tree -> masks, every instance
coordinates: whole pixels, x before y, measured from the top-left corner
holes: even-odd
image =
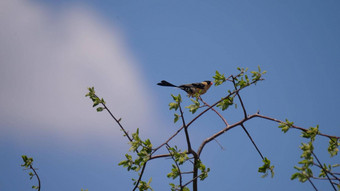
[[[335,190],[340,189],[340,174],[332,170],[340,164],[322,164],[318,157],[314,152],[314,141],[316,136],[322,136],[329,139],[329,144],[328,151],[331,157],[337,156],[338,148],[340,144],[339,137],[320,133],[318,124],[316,127],[304,128],[297,126],[292,122],[287,119],[284,121],[263,115],[258,112],[251,114],[248,113],[239,92],[250,86],[254,85],[263,80],[263,76],[266,72],[258,67],[258,71],[251,71],[251,77],[248,76],[248,69],[238,68],[239,73],[235,75],[231,75],[227,77],[217,71],[214,77],[214,85],[218,86],[224,83],[232,83],[233,89],[227,91],[226,95],[212,104],[205,102],[199,94],[195,95],[191,105],[185,107],[193,114],[198,113],[191,121],[187,122],[184,115],[181,95],[176,96],[171,95],[174,102],[169,104],[169,109],[178,112],[174,114],[174,124],[181,120],[181,127],[170,137],[157,147],[154,147],[149,139],[142,140],[139,135],[139,129],[130,135],[121,124],[121,119],[117,119],[107,107],[103,98],[99,98],[95,92],[94,87],[88,88],[89,92],[87,95],[92,101],[98,112],[107,111],[121,129],[131,145],[130,151],[132,154],[126,154],[125,159],[118,164],[139,174],[137,179],[133,179],[134,190],[153,190],[151,186],[152,177],[147,181],[143,180],[144,171],[148,164],[157,159],[164,158],[171,158],[173,162],[171,172],[167,173],[167,178],[178,179],[178,184],[170,183],[171,190],[175,191],[179,190],[188,191],[190,183],[192,185],[192,191],[198,191],[198,180],[203,181],[208,175],[210,169],[206,167],[200,157],[203,153],[205,146],[212,141],[223,134],[227,133],[230,129],[238,127],[242,128],[247,135],[254,146],[263,162],[263,166],[259,167],[258,170],[265,178],[269,173],[274,177],[274,167],[268,158],[263,156],[260,150],[245,127],[246,122],[255,118],[272,121],[285,133],[291,128],[296,129],[301,131],[301,136],[307,139],[307,143],[302,143],[300,147],[302,151],[301,160],[298,166],[293,167],[298,171],[291,176],[292,180],[297,179],[301,182],[309,182],[315,190],[318,190],[313,181],[323,179],[329,181],[330,187]],[[226,127],[209,137],[202,142],[197,150],[192,149],[190,136],[188,129],[196,120],[204,116],[208,110],[214,111],[221,119]],[[242,109],[243,114],[243,118],[234,124],[229,124],[224,116],[218,110],[227,110],[231,105],[238,106],[234,103],[234,99],[238,99]],[[178,135],[182,130],[185,134],[186,148],[180,148],[176,145],[171,145],[171,140]],[[312,175],[315,169],[321,170],[318,177]],[[183,167],[188,165],[192,166],[190,171],[183,171]],[[160,148],[165,148],[169,152],[159,154]],[[189,175],[193,178],[185,182],[183,177]]]

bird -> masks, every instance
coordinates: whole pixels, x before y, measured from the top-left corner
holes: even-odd
[[[207,80],[202,82],[187,84],[185,84],[177,86],[168,82],[164,80],[163,80],[159,83],[157,83],[157,85],[162,86],[175,87],[184,90],[188,95],[188,97],[193,97],[198,95],[198,96],[203,94],[207,92],[207,91],[213,83],[211,81]]]

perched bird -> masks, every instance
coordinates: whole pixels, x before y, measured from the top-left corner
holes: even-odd
[[[188,93],[189,98],[190,97],[194,97],[196,95],[201,95],[205,93],[210,87],[213,83],[210,81],[204,81],[199,83],[185,84],[177,86],[170,83],[164,80],[161,81],[161,82],[156,85],[164,86],[175,87],[176,87],[181,89]]]

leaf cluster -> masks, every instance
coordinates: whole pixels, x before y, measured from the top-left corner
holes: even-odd
[[[340,145],[340,140],[336,138],[330,138],[329,143],[328,151],[331,156],[332,157],[336,155],[337,155],[337,154],[339,150],[339,148],[338,148]]]
[[[313,140],[314,142],[316,135],[318,135],[320,133],[319,130],[319,125],[315,126],[317,127],[311,127],[306,131],[302,132],[302,135],[301,136],[305,138],[310,138],[312,142]]]
[[[230,97],[230,96],[226,98],[222,98],[222,101],[217,104],[217,108],[218,107],[223,111],[227,109],[228,109],[229,106],[233,105],[233,101],[234,97]]]
[[[139,183],[138,187],[140,191],[145,191],[149,190],[153,191],[152,187],[150,185],[152,181],[152,178],[151,178],[147,181],[149,182],[146,182],[142,180],[139,181]],[[133,185],[136,185],[138,181],[135,179],[131,179],[134,181]]]
[[[328,174],[332,174],[332,168],[338,167],[340,165],[338,164],[331,165],[329,164],[321,164],[314,153],[314,148],[313,143],[315,140],[316,136],[320,134],[319,130],[319,126],[318,125],[315,127],[311,127],[308,129],[302,132],[302,137],[309,139],[309,143],[302,143],[300,147],[302,151],[300,158],[302,158],[302,160],[298,162],[302,166],[294,166],[294,168],[299,171],[295,173],[294,173],[291,178],[292,180],[297,179],[301,182],[305,182],[310,179],[314,177],[312,169],[313,166],[316,166],[320,168],[320,172],[319,177],[323,178],[326,177],[330,180]],[[330,138],[329,144],[328,151],[332,157],[336,155],[337,155],[339,143],[337,138]],[[316,158],[318,163],[318,164],[314,162],[314,158]],[[337,184],[338,186],[339,188],[339,184]]]
[[[208,177],[208,173],[210,172],[210,168],[206,168],[206,166],[200,161],[202,160],[198,160],[196,166],[201,173],[199,176],[200,180],[202,181],[206,178]]]
[[[263,166],[259,167],[258,172],[263,173],[263,175],[261,177],[263,178],[268,176],[268,172],[272,173],[271,174],[272,179],[274,175],[274,166],[271,166],[271,164],[270,160],[265,157],[263,160],[263,164],[264,162]]]
[[[224,74],[220,74],[217,70],[214,77],[213,75],[214,81],[215,86],[218,86],[222,84],[226,81],[227,81],[226,76],[225,78]]]
[[[281,128],[281,130],[285,133],[293,126],[294,122],[290,122],[287,118],[286,121],[286,122],[279,123],[279,128]]]
[[[27,157],[26,155],[22,155],[22,157],[24,164],[20,165],[23,167],[24,167],[25,170],[32,169],[30,170],[34,170],[33,167],[33,158],[31,157]],[[36,175],[32,172],[29,172],[30,180],[32,180],[32,178]],[[32,188],[35,189],[39,189],[39,186],[37,186],[33,185]]]
[[[124,167],[127,168],[128,171],[133,170],[137,172],[141,169],[141,168],[149,159],[151,155],[152,149],[152,145],[150,140],[148,139],[147,139],[144,141],[141,140],[139,136],[139,130],[138,128],[136,132],[132,134],[133,140],[130,144],[131,146],[129,150],[137,153],[137,158],[135,159],[130,155],[129,154],[125,154],[126,160],[121,161],[119,164],[119,165]],[[140,150],[140,151],[137,150],[141,149]]]
[[[295,166],[294,167],[295,169],[299,171],[299,172],[294,173],[291,178],[291,180],[298,178],[300,182],[304,182],[308,180],[309,178],[313,177],[313,173],[311,167],[312,167],[314,163],[314,159],[312,155],[314,148],[312,140],[311,142],[307,143],[302,143],[302,146],[301,144],[300,148],[303,152],[301,156],[302,159],[303,157],[303,160],[302,160],[298,163],[303,165],[301,167]]]
[[[106,105],[105,104],[105,102],[103,98],[101,98],[101,99],[96,96],[95,92],[94,87],[90,87],[88,88],[89,92],[85,95],[85,97],[89,97],[93,102],[93,107],[95,107],[99,105],[100,104]],[[100,112],[104,110],[106,108],[102,107],[98,107],[96,108],[97,112]]]
[[[189,188],[185,187],[181,188],[181,186],[180,185],[176,185],[173,183],[168,184],[171,186],[171,191],[190,191]]]
[[[179,175],[180,177],[181,172],[180,171],[179,166],[184,164],[189,158],[187,154],[187,151],[183,151],[183,152],[175,146],[173,147],[168,147],[168,150],[173,159],[176,164],[172,164],[172,168],[170,173],[167,174],[167,177],[169,178],[176,179]]]
[[[198,99],[196,96],[196,100],[192,99],[190,100],[194,103],[190,105],[185,107],[186,108],[190,109],[189,110],[189,113],[190,111],[193,115],[200,107],[200,102],[199,104]]]

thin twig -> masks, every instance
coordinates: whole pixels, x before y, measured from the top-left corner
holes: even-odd
[[[110,115],[120,127],[122,131],[123,131],[125,135],[129,140],[131,143],[133,140],[129,135],[128,133],[121,124],[120,122],[121,121],[117,119],[108,108],[106,105],[107,104],[101,103],[106,110],[107,110]],[[95,96],[98,98],[98,97],[96,94]]]
[[[247,130],[246,129],[243,123],[241,124],[240,124],[243,130],[244,130],[251,141],[252,143],[255,147],[260,156],[261,156],[262,160],[264,160],[264,158],[262,154],[258,148],[254,141]]]
[[[191,143],[189,135],[185,121],[184,116],[184,112],[183,114],[182,108],[179,102],[179,108],[180,112],[183,125],[185,133],[187,145],[188,147],[188,151],[191,153],[192,150]]]
[[[339,182],[340,180],[340,178],[335,175],[340,175],[340,173],[338,173],[332,172],[327,169],[324,169],[327,173],[334,177],[334,179],[338,180]],[[313,165],[314,165],[322,169],[322,168],[323,167],[318,164],[314,162],[313,161]]]
[[[312,150],[312,154],[319,164],[321,166],[322,170],[326,172],[327,173],[325,173],[330,183],[335,191],[336,191],[336,189],[334,185],[333,185],[331,180],[329,176],[328,175],[327,171],[323,168],[321,163],[318,158]]]
[[[244,116],[246,119],[247,117],[247,113],[245,107],[241,98],[241,97],[238,92],[236,94],[239,99],[240,102],[243,110]],[[232,77],[232,81],[235,89],[237,89],[237,87],[235,81],[236,77]]]
[[[41,187],[41,182],[39,177],[36,171],[33,167],[34,166],[30,165],[30,169],[32,169],[34,173],[37,178],[38,182],[38,191],[40,191]]]
[[[171,157],[171,155],[169,154],[161,154],[159,155],[151,156],[149,160],[157,159],[158,158],[162,158]]]
[[[222,144],[221,146],[221,142],[220,144],[219,141],[216,139],[214,139],[216,143],[220,146],[221,150],[225,150],[225,149]]]
[[[197,180],[197,178],[199,178],[202,174],[203,176],[203,173],[199,175],[194,177],[193,179],[189,181],[185,184],[182,186],[185,187],[186,186],[195,180]]]
[[[258,113],[257,112],[256,117],[257,117],[261,118],[266,119],[280,123],[286,123],[286,122],[273,118],[267,116],[261,115]],[[340,137],[329,135],[321,133],[318,133],[318,135],[330,138],[333,138],[340,139]],[[295,125],[292,125],[292,128],[300,130],[306,132],[308,129],[303,128]]]
[[[327,178],[315,177],[314,176],[309,178],[320,180],[327,180],[328,182],[329,179]],[[332,180],[336,180],[337,182],[337,179],[335,178],[330,178],[331,181]],[[336,183],[335,182],[335,184],[336,184]]]
[[[314,184],[310,179],[311,178],[307,178],[308,180],[315,190],[315,191],[319,191],[318,190]]]
[[[174,161],[179,173],[179,180],[181,189],[181,191],[183,187],[182,184],[182,174],[178,164],[173,155],[171,154],[170,147],[167,143],[166,146],[166,147],[170,154],[172,159],[174,160],[172,161]]]
[[[137,189],[143,175],[147,162],[147,160],[143,165],[142,169],[136,184],[133,190],[134,191]]]
[[[229,125],[225,118],[216,110],[212,107],[211,109],[220,117],[227,127]],[[197,97],[201,100],[199,101],[202,101],[202,103],[206,104],[204,105],[210,107],[210,105],[204,101],[201,97],[202,96]]]

